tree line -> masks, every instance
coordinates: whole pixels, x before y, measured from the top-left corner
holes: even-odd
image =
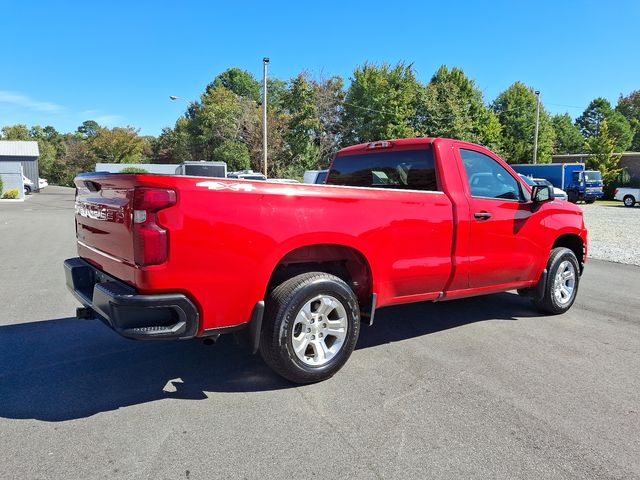
[[[478,87],[460,68],[441,66],[426,84],[419,81],[412,64],[378,65],[366,63],[353,70],[348,87],[340,76],[315,78],[304,72],[286,81],[271,77],[268,84],[268,141],[269,177],[301,177],[305,169],[327,168],[333,154],[343,146],[382,139],[422,136],[455,138],[482,144],[498,153],[510,163],[528,163],[532,161],[537,97],[532,88],[517,80],[489,103]],[[96,162],[133,163],[180,163],[187,160],[208,160],[227,161],[230,170],[261,169],[262,149],[262,105],[261,84],[248,72],[238,68],[230,68],[214,78],[197,100],[188,102],[188,107],[172,127],[164,128],[158,137],[143,136],[133,127],[106,128],[91,120],[86,121],[71,133],[59,133],[52,127],[16,125],[3,127],[0,138],[10,140],[36,140],[40,144],[40,172],[53,183],[69,184],[77,173],[93,169]],[[550,162],[552,154],[591,153],[589,167],[601,170],[608,182],[620,175],[617,152],[640,151],[640,90],[620,96],[615,107],[605,98],[595,98],[574,122],[569,114],[550,115],[541,102],[539,120],[538,159],[540,163]]]

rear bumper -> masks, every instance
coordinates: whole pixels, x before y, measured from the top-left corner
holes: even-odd
[[[64,265],[67,287],[86,309],[83,316],[87,318],[98,318],[122,336],[133,339],[185,339],[194,337],[198,331],[199,317],[197,308],[185,295],[177,294],[140,295],[130,286],[108,275],[80,258],[65,259]]]

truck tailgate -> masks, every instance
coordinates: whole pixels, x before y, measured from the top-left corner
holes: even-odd
[[[134,251],[132,229],[132,203],[134,188],[132,184],[108,181],[103,177],[98,177],[91,179],[76,179],[77,191],[75,205],[76,233],[79,247],[87,250],[84,256],[96,263],[101,264],[107,259],[133,266],[134,262]]]

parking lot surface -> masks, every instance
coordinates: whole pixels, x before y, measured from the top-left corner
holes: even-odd
[[[622,201],[612,205],[603,204],[581,205],[584,215],[585,223],[589,231],[589,240],[590,256],[594,258],[627,264],[640,265],[640,207],[627,208],[623,206]]]
[[[135,342],[122,339],[98,322],[73,319],[76,303],[65,289],[62,260],[75,255],[72,189],[52,187],[20,204],[0,204],[0,478],[85,479],[111,478],[188,479],[237,478],[559,478],[640,478],[640,267],[590,260],[575,305],[567,314],[555,317],[539,316],[526,301],[511,292],[452,302],[414,304],[379,310],[374,327],[363,327],[358,347],[344,369],[328,381],[310,386],[296,387],[277,377],[235,337],[224,337],[212,347],[199,342]]]

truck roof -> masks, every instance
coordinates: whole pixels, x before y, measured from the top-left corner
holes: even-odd
[[[338,154],[349,153],[357,153],[370,150],[370,146],[374,144],[382,144],[385,142],[391,143],[393,147],[400,146],[405,147],[430,145],[436,138],[425,137],[423,138],[410,138],[400,139],[384,140],[372,142],[368,142],[346,147],[338,151]]]

